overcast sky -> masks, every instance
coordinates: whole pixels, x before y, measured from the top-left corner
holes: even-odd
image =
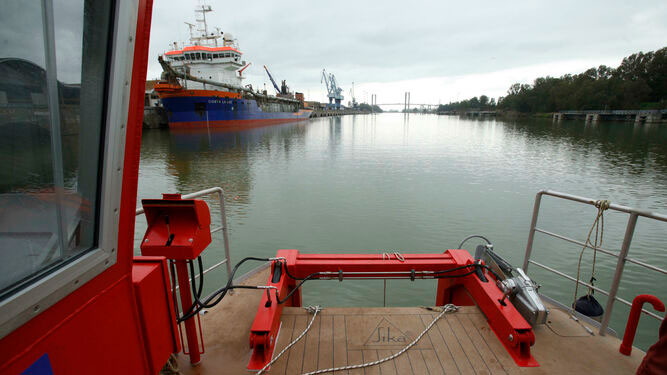
[[[220,1],[208,0],[214,11],[207,14],[209,27],[216,26],[237,38],[245,60],[253,63],[244,73],[253,87],[271,87],[261,65],[267,65],[277,80],[286,79],[290,88],[306,93],[307,99],[326,101],[326,90],[320,81],[323,68],[333,73],[344,90],[346,104],[353,81],[357,101],[370,101],[370,94],[376,94],[378,103],[403,102],[404,91],[410,91],[412,103],[443,103],[485,94],[491,97],[503,96],[511,84],[516,82],[529,83],[539,76],[581,72],[590,67],[601,65],[617,66],[623,57],[639,51],[648,51],[667,46],[667,1],[423,1],[419,0],[405,1],[291,1]],[[148,78],[158,78],[161,70],[156,57],[168,49],[171,42],[188,40],[188,28],[183,22],[194,22],[194,8],[198,0],[155,0],[153,13]]]

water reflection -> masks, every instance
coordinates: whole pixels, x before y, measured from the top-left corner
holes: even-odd
[[[233,260],[249,255],[272,256],[278,248],[296,248],[306,252],[380,252],[386,248],[407,252],[439,251],[457,246],[462,238],[475,232],[491,238],[499,252],[516,265],[522,261],[534,196],[539,189],[548,188],[667,213],[667,134],[664,125],[609,123],[587,125],[582,122],[472,120],[446,116],[385,114],[314,119],[309,122],[234,132],[177,133],[165,131],[146,131],[144,135],[139,193],[142,198],[170,191],[190,192],[212,186],[223,186],[227,192]],[[314,282],[303,291],[306,302],[328,305],[382,305],[381,291],[373,283],[331,285]],[[584,241],[596,210],[545,200],[539,225]],[[633,256],[667,268],[665,227],[640,220],[631,252]],[[536,239],[534,251],[536,259],[570,274],[575,270],[579,248],[540,237]],[[431,283],[414,283],[409,288],[390,283],[390,305],[422,305],[432,303],[434,287]],[[647,276],[640,272],[627,277],[628,284],[621,288],[621,297],[631,300],[637,293],[664,293],[665,275]],[[605,247],[619,250],[627,217],[609,214],[605,221]],[[551,296],[567,301],[571,299],[572,285],[532,269]],[[601,287],[608,286],[613,274],[614,259],[599,258],[597,278]],[[623,328],[619,313],[613,325]],[[646,322],[645,333],[655,328]]]

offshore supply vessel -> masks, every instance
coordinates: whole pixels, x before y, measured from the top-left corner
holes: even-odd
[[[243,85],[243,72],[250,64],[242,60],[242,53],[235,38],[231,34],[222,32],[219,28],[209,29],[206,20],[206,13],[213,11],[210,5],[199,5],[195,9],[197,25],[188,23],[190,30],[190,43],[181,45],[175,42],[171,49],[158,58],[163,70],[162,81],[153,87],[158,94],[167,113],[169,127],[198,129],[217,128],[240,128],[275,124],[308,119],[313,111],[305,107],[303,94],[290,92],[284,80],[280,89],[267,71],[277,92],[276,96],[268,95],[266,91],[253,90],[251,85]]]
[[[655,296],[639,294],[632,302],[617,295],[623,274],[631,278],[634,272],[654,272],[663,278],[667,270],[629,254],[636,226],[650,220],[667,223],[667,215],[552,191],[541,191],[536,196],[523,265],[515,268],[503,260],[489,242],[470,253],[464,248],[467,238],[457,248],[420,252],[378,251],[355,254],[313,254],[292,249],[280,250],[271,259],[248,256],[231,267],[224,190],[216,187],[189,194],[166,194],[160,199],[145,199],[136,207],[142,135],[142,121],[152,8],[152,0],[103,0],[67,3],[67,20],[79,19],[77,31],[66,22],[55,22],[53,0],[44,0],[14,21],[15,32],[8,34],[4,57],[20,58],[26,44],[44,54],[30,63],[0,60],[0,72],[9,72],[0,89],[0,118],[0,153],[9,172],[0,187],[0,375],[110,374],[184,374],[189,375],[265,373],[270,374],[627,374],[666,374],[667,367],[667,327],[664,304]],[[430,284],[436,295],[430,306],[394,307],[304,307],[303,283],[376,279]],[[580,204],[601,219],[606,211],[629,216],[620,250],[604,249],[597,243],[572,239],[537,226],[542,199],[559,199]],[[616,269],[608,290],[573,277],[535,256],[540,249],[532,244],[536,233],[567,241],[616,260]],[[599,320],[548,298],[549,286],[539,289],[527,267],[542,268],[607,297]],[[662,321],[657,342],[645,352],[632,344],[640,317]],[[222,232],[225,258],[205,270],[202,257],[216,232]],[[609,326],[612,313],[624,315],[618,304],[632,306],[622,341]],[[227,283],[211,289],[211,272],[221,265],[227,268]],[[135,220],[147,220],[147,228],[135,253]],[[69,63],[68,84],[78,90],[62,90],[60,62]],[[208,195],[220,206],[213,225],[207,202],[198,198]],[[254,271],[234,278],[241,264],[260,263]],[[68,125],[65,117],[70,115],[81,120]],[[65,99],[68,103],[70,114],[61,112]],[[204,283],[214,292],[204,297]],[[652,233],[665,237],[661,226]],[[62,129],[76,128],[67,136]]]

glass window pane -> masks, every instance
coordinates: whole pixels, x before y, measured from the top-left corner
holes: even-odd
[[[3,2],[0,18],[1,47],[0,52],[0,166],[0,237],[0,299],[92,248],[97,244],[97,219],[98,181],[104,118],[103,107],[111,1],[53,0],[54,34],[49,34],[43,23],[43,9],[40,1],[7,0]],[[45,41],[51,40],[55,48],[55,61],[48,65]],[[55,91],[50,94],[48,79],[53,76]],[[52,75],[46,72],[50,65],[55,68]]]

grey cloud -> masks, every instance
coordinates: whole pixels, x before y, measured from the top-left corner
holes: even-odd
[[[286,79],[296,88],[317,86],[322,67],[335,73],[341,82],[389,82],[439,76],[455,76],[492,72],[512,68],[570,60],[605,60],[622,57],[640,50],[650,50],[663,47],[667,36],[667,3],[660,1],[623,2],[619,1],[564,1],[560,2],[528,1],[501,2],[495,1],[460,2],[429,1],[344,1],[335,2],[309,1],[285,1],[210,2],[216,12],[209,14],[209,24],[218,26],[237,37],[247,60],[254,63],[248,71],[249,81],[263,77],[262,65],[266,64],[282,79]],[[161,0],[154,3],[154,10],[149,71],[154,77],[161,71],[156,61],[158,53],[165,51],[170,41],[187,38],[187,29],[183,21],[193,22],[193,2]]]

